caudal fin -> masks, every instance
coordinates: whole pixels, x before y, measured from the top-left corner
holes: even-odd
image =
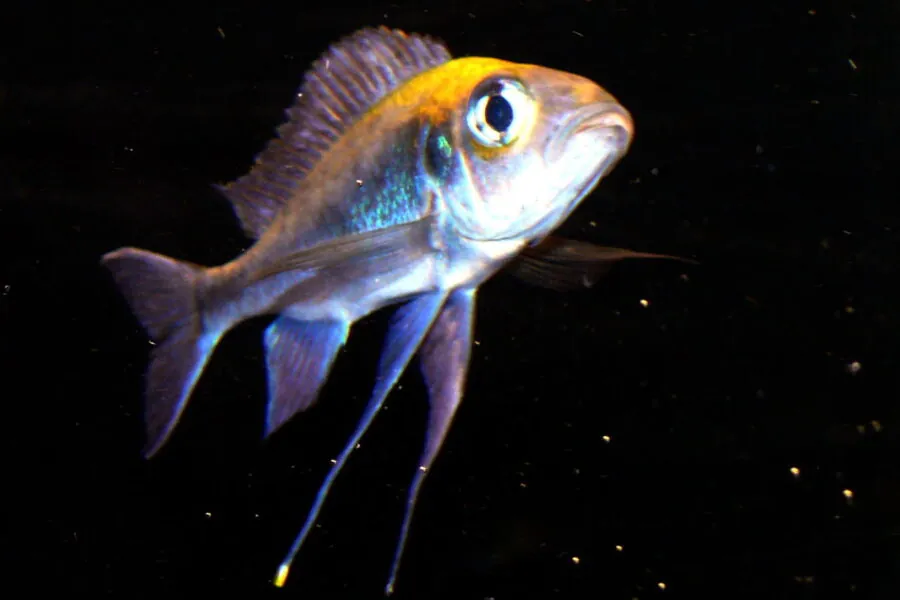
[[[133,248],[123,248],[102,256],[102,262],[110,271],[132,310],[155,344],[146,376],[145,419],[148,440],[143,453],[149,458],[164,445],[178,421],[192,391],[216,344],[221,336],[221,332],[205,331],[196,301],[198,280],[203,274],[203,267],[172,259],[155,253]]]

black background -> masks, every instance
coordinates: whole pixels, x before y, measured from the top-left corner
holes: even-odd
[[[893,2],[489,1],[474,2],[241,3],[6,5],[0,29],[0,317],[4,530],[1,570],[5,587],[117,597],[380,597],[422,438],[426,403],[418,372],[407,374],[341,477],[284,590],[272,588],[271,578],[369,395],[389,312],[358,323],[317,407],[262,442],[265,389],[260,340],[266,319],[250,321],[227,336],[217,350],[173,439],[155,460],[143,461],[142,378],[150,345],[98,261],[101,254],[127,244],[210,265],[228,261],[248,246],[228,206],[209,186],[242,175],[274,130],[308,66],[328,44],[362,26],[383,24],[442,37],[456,55],[486,55],[573,71],[602,83],[633,112],[638,132],[631,152],[561,229],[565,234],[588,241],[697,258],[699,267],[655,261],[625,262],[594,289],[560,295],[499,276],[482,288],[467,396],[424,493],[396,593],[398,598],[798,598],[821,597],[896,598],[900,590],[900,384],[899,210],[896,187],[900,8]]]

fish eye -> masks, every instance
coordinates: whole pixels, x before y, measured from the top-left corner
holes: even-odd
[[[526,92],[522,85],[514,80],[497,80],[487,87],[481,86],[470,102],[467,117],[468,126],[478,142],[485,146],[499,147],[508,145],[516,140],[524,126],[528,124],[534,112],[534,101]]]

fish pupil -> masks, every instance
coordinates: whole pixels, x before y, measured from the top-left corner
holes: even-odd
[[[513,119],[513,109],[509,102],[502,95],[492,95],[489,99],[485,108],[485,121],[491,128],[500,133],[504,132],[511,126]]]

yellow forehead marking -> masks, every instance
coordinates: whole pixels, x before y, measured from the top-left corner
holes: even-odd
[[[442,123],[456,116],[460,117],[476,86],[492,76],[504,76],[520,78],[530,66],[492,58],[474,57],[466,57],[456,59],[418,75],[387,96],[375,110],[388,109],[399,109],[412,110],[433,123]],[[503,154],[507,154],[517,144],[514,142],[508,146],[500,147],[490,147],[474,144],[472,151],[482,159],[491,159]],[[530,123],[522,125],[522,135],[526,138],[534,123]]]
[[[444,120],[460,105],[467,102],[475,86],[493,74],[503,74],[514,75],[519,65],[498,59],[474,57],[456,59],[418,75],[404,84],[384,99],[385,107],[394,107],[415,108],[420,114],[434,121]]]

